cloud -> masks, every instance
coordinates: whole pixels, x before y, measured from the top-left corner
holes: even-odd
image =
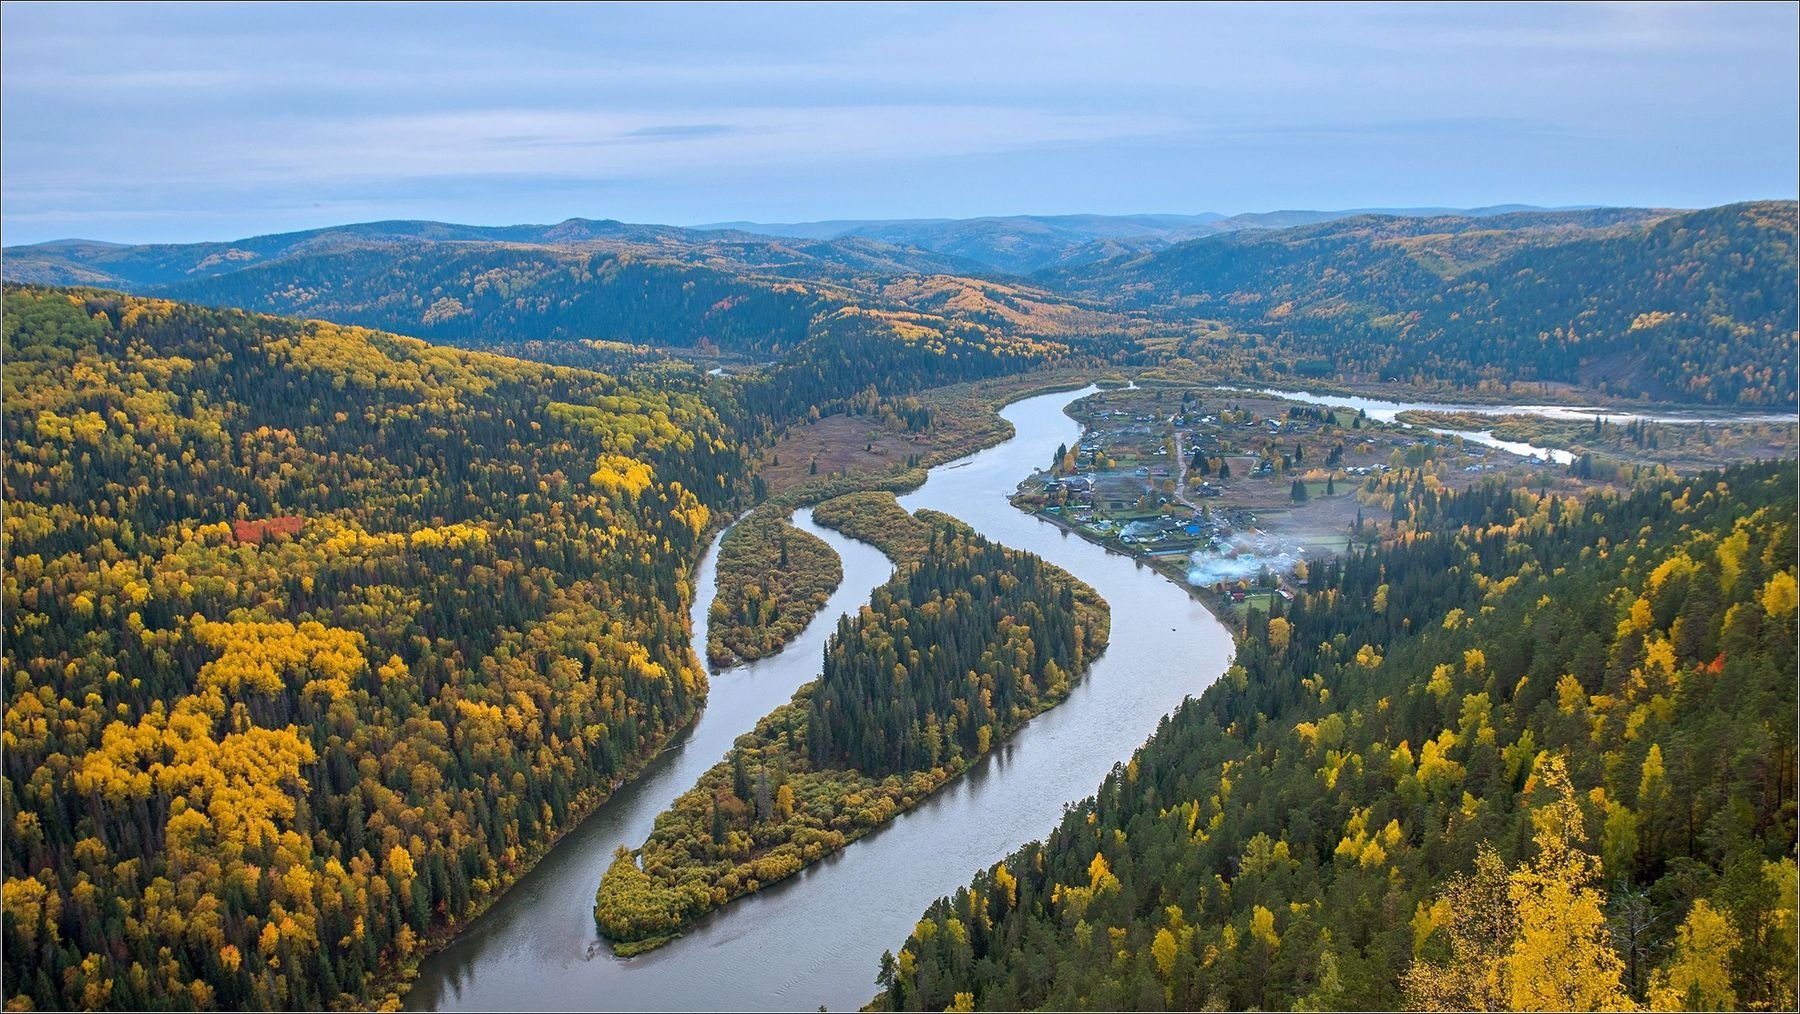
[[[207,224],[238,216],[245,234],[311,209],[444,214],[465,220],[592,211],[556,202],[605,201],[614,217],[696,222],[783,214],[823,217],[1436,204],[1638,202],[1690,206],[1791,192],[1800,143],[1793,5],[1175,6],[740,7],[404,5],[80,7],[12,3],[0,8],[0,188],[10,225],[31,229],[100,228],[110,208],[135,235],[144,216],[205,207]]]
[[[1177,131],[1185,125],[1166,118],[1052,113],[1029,108],[894,105],[797,109],[784,107],[707,110],[728,122],[691,126],[660,123],[658,114],[595,109],[576,111],[512,108],[315,119],[283,123],[276,130],[256,121],[224,124],[201,151],[154,145],[154,126],[127,127],[114,143],[136,153],[129,168],[134,184],[205,185],[224,175],[234,184],[318,183],[530,174],[547,178],[632,178],[649,174],[806,163],[846,165],[873,160],[917,160],[1000,153],[1069,142],[1117,140]],[[119,169],[107,159],[45,171],[25,168],[9,174],[8,189],[22,196],[47,196],[53,188],[102,187]]]
[[[661,139],[687,139],[727,135],[734,132],[735,128],[722,124],[670,124],[641,127],[629,132],[624,136],[630,138]]]

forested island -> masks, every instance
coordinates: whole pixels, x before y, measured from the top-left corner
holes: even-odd
[[[665,943],[696,917],[791,875],[882,825],[954,778],[1033,716],[1060,702],[1108,640],[1110,619],[1104,602],[1077,579],[1031,555],[1000,547],[945,515],[910,516],[888,494],[870,493],[829,500],[815,509],[815,520],[876,544],[897,561],[897,573],[855,617],[842,617],[826,648],[822,675],[739,739],[732,752],[658,818],[650,838],[635,855],[622,847],[598,887],[595,917],[620,954],[637,953]]]

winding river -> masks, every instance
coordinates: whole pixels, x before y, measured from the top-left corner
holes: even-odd
[[[1000,445],[934,469],[921,489],[900,499],[908,509],[929,508],[949,513],[1005,545],[1034,552],[1086,580],[1112,605],[1112,643],[1064,703],[1034,720],[954,783],[877,832],[781,884],[724,907],[667,948],[620,960],[599,940],[591,912],[595,889],[616,845],[641,845],[658,813],[725,754],[732,741],[819,672],[823,644],[841,613],[856,609],[891,572],[890,562],[875,549],[813,524],[809,511],[796,514],[796,525],[826,540],[842,556],[845,579],[819,616],[780,655],[712,674],[709,702],[692,732],[567,836],[536,868],[450,945],[426,960],[406,1003],[412,1009],[670,1010],[675,1009],[855,1009],[870,999],[882,950],[898,948],[925,907],[1023,843],[1046,835],[1067,804],[1091,793],[1114,763],[1126,759],[1186,695],[1197,694],[1224,670],[1233,648],[1229,634],[1201,605],[1156,572],[1015,510],[1005,498],[1018,481],[1080,435],[1063,407],[1096,389],[1027,398],[1003,410],[1017,436]],[[697,654],[705,658],[706,609],[715,591],[715,542],[700,566],[693,617]]]
[[[1395,423],[1397,415],[1409,411],[1463,413],[1493,417],[1527,415],[1557,420],[1590,422],[1597,417],[1610,424],[1641,422],[1675,425],[1698,425],[1737,422],[1766,423],[1792,425],[1796,417],[1791,413],[1693,409],[1639,410],[1556,405],[1468,404],[1394,401],[1360,396],[1282,390],[1264,387],[1249,392],[1307,403],[1360,410],[1376,421]],[[1497,438],[1491,430],[1464,430],[1424,427],[1433,432],[1508,451],[1521,457],[1534,458],[1565,465],[1573,461],[1574,455],[1567,451]]]

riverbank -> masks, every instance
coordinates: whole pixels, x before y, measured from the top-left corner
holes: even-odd
[[[1569,383],[1519,381],[1470,387],[1361,379],[1284,377],[1257,382],[1223,377],[1202,370],[1163,366],[1145,368],[1136,372],[1139,383],[1205,387],[1236,388],[1246,391],[1281,391],[1295,398],[1319,401],[1343,398],[1446,404],[1500,408],[1527,405],[1545,408],[1580,410],[1600,409],[1612,413],[1651,414],[1709,414],[1776,415],[1797,410],[1795,406],[1726,404],[1627,397]]]
[[[1796,454],[1796,418],[1757,420],[1732,418],[1670,422],[1668,416],[1645,419],[1598,414],[1584,418],[1552,418],[1526,412],[1499,414],[1414,409],[1397,413],[1397,421],[1434,430],[1484,430],[1499,440],[1560,450],[1577,459],[1588,456],[1587,473],[1616,471],[1618,465],[1659,466],[1685,473],[1758,460],[1792,459]]]
[[[627,768],[605,791],[589,788],[576,793],[570,800],[567,819],[546,837],[522,850],[512,867],[498,870],[499,883],[474,903],[470,915],[449,925],[438,926],[420,938],[412,953],[379,973],[370,991],[371,1009],[400,1010],[424,963],[457,941],[463,932],[473,926],[515,889],[571,834],[648,769],[689,738],[704,713],[711,690],[708,667],[696,648],[706,637],[695,637],[694,624],[705,624],[697,607],[702,574],[724,535],[741,519],[721,513],[711,513],[688,570],[689,661],[702,692],[688,715],[658,745]]]
[[[769,496],[745,522],[729,531],[719,550],[720,591],[712,606],[715,625],[707,646],[708,659],[719,666],[765,658],[780,652],[821,606],[842,575],[839,567],[785,521],[792,510],[856,491],[907,492],[923,484],[931,468],[1011,439],[1015,431],[999,413],[1009,404],[1028,397],[1083,387],[1094,377],[1094,370],[1054,369],[941,387],[903,398],[877,400],[858,414],[843,413],[793,424],[763,453],[756,472]],[[785,540],[789,551],[784,557],[779,548]]]
[[[1411,405],[1323,395],[1316,403],[1293,393],[1149,383],[1133,389],[1098,393],[1068,408],[1081,433],[1022,483],[1012,497],[1016,506],[1102,548],[1137,560],[1180,584],[1232,626],[1252,607],[1265,611],[1305,586],[1305,567],[1402,521],[1395,513],[1396,483],[1454,490],[1497,478],[1513,484],[1581,496],[1598,487],[1631,485],[1646,467],[1701,468],[1793,454],[1795,420],[1616,415],[1560,418],[1470,410],[1454,413]]]
[[[573,832],[649,767],[684,742],[693,731],[704,709],[703,702],[649,754],[636,763],[605,792],[587,788],[571,799],[568,809],[569,818],[550,835],[522,850],[512,869],[500,871],[500,883],[475,903],[472,911],[467,917],[452,924],[437,927],[421,938],[413,953],[396,965],[390,965],[375,979],[370,991],[370,1009],[393,1011],[403,1009],[404,999],[418,978],[423,963],[455,942],[465,930],[479,922],[493,907],[501,902],[521,883]]]
[[[621,847],[596,893],[596,922],[620,956],[643,953],[670,942],[707,913],[787,879],[888,823],[953,782],[1031,719],[1061,703],[1109,641],[1110,614],[1100,595],[1074,576],[1027,553],[997,546],[946,514],[907,514],[890,494],[865,493],[835,499],[815,508],[815,520],[876,543],[896,560],[896,574],[854,622],[842,622],[827,649],[824,674],[762,720],[662,816],[637,856]]]

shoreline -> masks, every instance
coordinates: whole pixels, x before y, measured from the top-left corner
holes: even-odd
[[[416,982],[422,962],[454,944],[459,937],[531,875],[541,861],[625,787],[692,733],[711,699],[711,675],[704,660],[694,652],[691,624],[688,639],[690,660],[701,676],[706,689],[684,720],[669,733],[660,744],[610,785],[597,799],[586,800],[599,789],[591,786],[571,799],[570,820],[524,853],[514,874],[496,889],[488,892],[465,917],[424,936],[417,950],[389,973],[384,971],[376,979],[365,1006],[351,1009],[385,1010],[404,1009],[406,997]],[[709,517],[707,526],[696,543],[699,550],[690,561],[688,579],[690,590],[687,615],[692,615],[693,579],[706,553],[721,535],[752,512],[753,508],[735,516],[721,512]]]
[[[1237,618],[1232,616],[1228,608],[1222,608],[1215,594],[1178,578],[1156,564],[1150,557],[1124,551],[1116,546],[1094,538],[1059,517],[1040,510],[1029,510],[1014,503],[1014,507],[1027,515],[1077,537],[1113,555],[1124,557],[1160,574],[1172,584],[1208,610],[1231,635],[1235,644],[1238,637]],[[1178,554],[1185,560],[1187,553]]]

